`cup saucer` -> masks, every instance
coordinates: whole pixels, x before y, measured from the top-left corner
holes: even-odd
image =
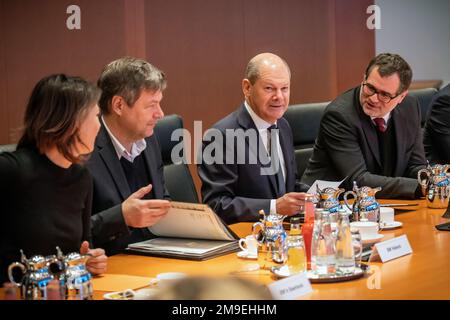
[[[259,257],[256,255],[249,255],[248,252],[244,251],[240,251],[236,253],[239,258],[248,259],[256,259]]]
[[[367,237],[362,237],[362,243],[365,244],[375,243],[380,241],[384,236],[383,234],[378,234],[374,235],[371,235]]]
[[[402,222],[398,221],[392,221],[394,222],[386,223],[380,223],[380,231],[382,230],[386,230],[398,228],[402,226],[403,225]]]
[[[134,290],[130,289],[126,289],[126,290],[114,292],[107,293],[103,295],[103,298],[106,300],[133,300],[136,293]]]

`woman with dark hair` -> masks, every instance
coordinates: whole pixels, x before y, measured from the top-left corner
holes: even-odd
[[[92,179],[86,168],[81,165],[84,158],[94,149],[94,142],[100,126],[98,117],[99,109],[97,104],[101,91],[95,86],[80,78],[58,74],[46,77],[39,81],[32,92],[25,112],[24,123],[24,132],[14,153],[0,153],[0,284],[6,280],[7,266],[14,261],[20,261],[20,248],[26,256],[55,254],[58,245],[64,253],[79,251],[91,255],[87,263],[88,270],[94,274],[103,273],[106,269],[107,258],[102,249],[89,249],[91,205],[92,199]]]

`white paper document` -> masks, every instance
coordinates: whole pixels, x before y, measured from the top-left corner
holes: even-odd
[[[346,179],[344,178],[343,180],[339,181],[333,181],[317,180],[313,183],[307,192],[309,194],[317,194],[317,185],[321,190],[327,187],[331,187],[335,189],[337,189],[341,183]]]
[[[161,256],[166,257],[199,260],[204,260],[238,250],[238,238],[221,220],[208,205],[179,202],[171,202],[171,207],[166,216],[153,226],[149,227],[150,232],[157,237],[145,241],[129,244],[126,250],[132,253]]]
[[[208,205],[177,202],[171,202],[171,207],[167,215],[156,224],[148,228],[154,235],[162,237],[188,238],[210,240],[222,240],[231,241],[235,239],[215,213],[211,209]]]

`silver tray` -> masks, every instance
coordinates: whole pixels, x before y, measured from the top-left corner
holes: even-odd
[[[350,274],[340,275],[342,274],[333,274],[325,276],[319,276],[315,274],[311,271],[306,272],[306,274],[311,283],[327,283],[348,281],[360,278],[364,276],[369,270],[369,266],[361,265],[360,267],[356,267],[354,273]],[[285,278],[294,275],[290,273],[287,266],[275,266],[271,268],[271,272],[278,278]]]

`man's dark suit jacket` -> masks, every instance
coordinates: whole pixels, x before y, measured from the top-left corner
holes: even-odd
[[[243,221],[257,221],[260,217],[258,212],[262,209],[269,213],[271,200],[279,197],[275,175],[261,175],[262,164],[260,160],[266,160],[258,157],[258,146],[250,145],[246,138],[245,150],[237,150],[235,142],[234,147],[234,164],[226,164],[224,153],[223,164],[208,164],[204,162],[198,165],[198,172],[202,182],[202,192],[203,202],[208,204],[227,224]],[[279,132],[280,143],[284,158],[286,170],[286,192],[299,191],[306,191],[308,187],[300,184],[296,177],[296,164],[294,154],[292,132],[288,122],[282,118],[277,121]],[[260,148],[264,148],[257,129],[250,115],[243,104],[240,108],[217,123],[212,127],[220,131],[226,143],[225,130],[230,129],[239,129],[245,131],[249,129],[255,130]],[[237,164],[236,157],[237,152],[245,153],[247,161],[243,164]],[[250,151],[258,161],[254,164],[249,164],[248,157]],[[202,151],[208,146],[209,142],[204,141]]]
[[[396,145],[396,151],[393,177],[384,176],[376,173],[382,172],[378,140],[376,130],[369,116],[364,113],[359,101],[360,86],[346,92],[330,103],[325,110],[321,122],[319,132],[312,155],[301,181],[311,185],[316,179],[338,181],[346,178],[342,186],[347,190],[351,190],[353,181],[357,182],[358,186],[382,187],[382,191],[377,193],[377,197],[390,198],[414,198],[418,186],[417,177],[417,171],[425,166],[426,162],[424,152],[420,123],[421,116],[418,102],[415,98],[408,96],[391,112],[391,117],[388,125],[394,125]]]
[[[94,179],[94,187],[93,202],[91,222],[91,230],[93,242],[95,246],[104,248],[108,255],[115,254],[119,252],[123,249],[130,243],[142,241],[151,237],[150,232],[145,228],[139,229],[129,228],[125,223],[122,213],[122,202],[128,198],[132,193],[128,184],[121,165],[109,135],[102,122],[101,128],[95,142],[95,149],[86,165]],[[153,135],[145,139],[147,144],[146,148],[143,152],[153,188],[151,193],[157,199],[169,198],[164,186],[163,165],[159,146],[156,137]],[[147,199],[151,198],[150,193],[143,198]]]
[[[443,88],[435,95],[430,103],[424,134],[424,145],[427,158],[431,164],[450,164],[450,84]]]

